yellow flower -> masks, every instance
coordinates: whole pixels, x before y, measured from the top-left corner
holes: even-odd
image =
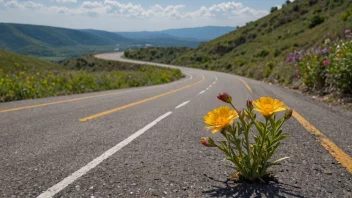
[[[207,128],[205,129],[212,129],[212,134],[216,133],[222,129],[232,124],[233,120],[239,117],[237,112],[235,110],[231,110],[228,106],[222,106],[218,108],[217,108],[210,112],[209,111],[207,116],[204,116],[204,122],[209,125],[205,127]]]
[[[340,57],[340,54],[335,55],[338,57]]]
[[[287,108],[282,101],[281,103],[280,101],[276,99],[272,99],[271,97],[261,97],[260,99],[253,102],[256,108],[253,109],[261,113],[264,117],[268,117],[272,115],[277,112],[284,111],[287,109]]]

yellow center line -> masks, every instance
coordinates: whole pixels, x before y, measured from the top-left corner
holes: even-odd
[[[333,142],[325,136],[325,135],[312,125],[299,114],[295,111],[294,110],[293,115],[293,116],[307,131],[316,136],[316,137],[322,146],[344,167],[345,167],[348,172],[352,174],[352,158],[347,154]]]
[[[85,122],[89,120],[90,120],[103,116],[119,111],[127,108],[153,100],[159,98],[169,95],[174,93],[185,89],[196,85],[204,81],[205,79],[205,78],[202,74],[202,79],[199,81],[193,84],[188,85],[171,91],[155,96],[148,98],[135,102],[122,106],[106,111],[80,119],[81,122]]]
[[[253,94],[253,92],[251,88],[245,81],[240,78],[239,77],[240,82],[241,80],[242,82],[251,93]]]
[[[110,95],[119,94],[123,92],[114,92],[116,93],[112,93],[99,95],[84,97],[72,99],[59,101],[47,103],[38,104],[36,105],[26,106],[15,108],[3,110],[0,110],[0,113],[4,113],[9,112],[21,110],[45,106],[58,104],[71,102],[76,101],[88,99],[100,97]]]

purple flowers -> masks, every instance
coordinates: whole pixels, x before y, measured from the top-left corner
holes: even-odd
[[[301,60],[301,54],[299,52],[295,51],[294,53],[290,53],[286,60],[286,62],[290,62],[289,63],[293,62],[297,62]]]
[[[327,49],[326,47],[322,49],[321,52],[323,54],[327,54],[329,52],[328,47]]]

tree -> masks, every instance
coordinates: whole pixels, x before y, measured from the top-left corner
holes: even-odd
[[[270,12],[271,13],[272,13],[278,10],[278,7],[276,5],[275,7],[271,7]]]

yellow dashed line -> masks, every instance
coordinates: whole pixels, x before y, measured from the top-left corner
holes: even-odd
[[[4,113],[9,112],[21,110],[33,108],[46,106],[58,104],[71,102],[76,101],[88,99],[100,97],[104,96],[118,94],[122,92],[114,92],[116,93],[112,93],[106,94],[98,95],[86,97],[77,98],[73,99],[59,101],[47,103],[38,104],[36,105],[26,106],[15,108],[3,110],[0,110],[0,113]]]
[[[296,119],[307,131],[316,136],[321,145],[344,167],[345,167],[348,172],[352,174],[352,158],[347,154],[333,142],[325,136],[325,135],[312,125],[299,114],[295,111],[293,113],[293,117],[297,118]]]
[[[145,99],[135,102],[129,104],[116,108],[106,111],[90,116],[80,119],[81,122],[85,122],[89,120],[90,120],[103,116],[119,111],[133,106],[147,102],[161,97],[166,96],[171,94],[182,90],[196,85],[204,81],[204,76],[201,77],[203,78],[199,81],[193,84],[188,85],[184,87],[167,92],[162,94]]]
[[[239,80],[243,82],[243,83],[249,91],[253,94],[253,92],[250,86],[243,80],[239,78]]]

